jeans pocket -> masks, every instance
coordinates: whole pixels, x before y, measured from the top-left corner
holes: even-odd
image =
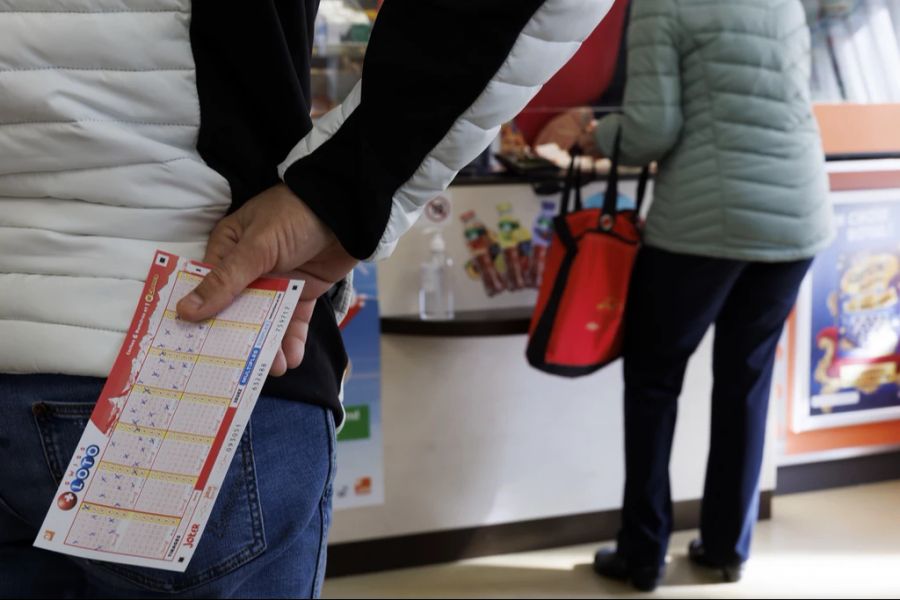
[[[9,515],[24,523],[28,522],[26,517],[13,508],[1,495],[0,498],[0,511],[5,511]]]
[[[267,549],[258,489],[251,430],[248,425],[220,491],[203,536],[186,572],[182,574],[152,569],[89,561],[88,569],[112,585],[128,584],[132,587],[153,592],[180,593],[203,585],[231,573],[263,553]],[[94,407],[93,403],[40,402],[34,405],[33,409],[50,474],[58,484],[61,480]]]
[[[88,423],[95,406],[95,402],[79,402],[75,403],[59,402],[38,402],[31,407],[36,421],[48,468],[54,483],[58,486],[63,478],[64,472]]]

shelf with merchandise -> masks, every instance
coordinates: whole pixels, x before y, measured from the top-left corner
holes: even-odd
[[[895,76],[900,70],[900,0],[804,0],[812,36],[812,65],[811,80],[813,101],[820,103],[881,104],[900,103],[900,80]]]
[[[900,0],[803,0],[812,34],[812,52],[811,91],[826,153],[830,159],[853,159],[894,158],[900,156],[900,80],[896,75],[900,70]]]

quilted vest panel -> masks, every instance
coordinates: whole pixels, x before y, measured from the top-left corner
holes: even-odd
[[[154,251],[158,248],[201,259],[210,230],[229,208],[231,194],[226,180],[203,162],[196,149],[200,117],[190,36],[191,0],[0,0],[0,341],[0,373],[48,373],[105,376],[120,345]]]

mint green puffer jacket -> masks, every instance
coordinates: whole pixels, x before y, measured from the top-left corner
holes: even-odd
[[[787,261],[810,257],[831,242],[833,229],[823,151],[810,97],[810,36],[801,0],[633,0],[629,37],[628,76],[623,114],[602,119],[597,130],[598,147],[610,157],[618,130],[622,132],[622,159],[627,164],[640,165],[659,160],[659,171],[646,230],[646,244],[673,252],[750,261]]]

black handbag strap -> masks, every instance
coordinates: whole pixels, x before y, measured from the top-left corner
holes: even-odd
[[[585,183],[582,171],[578,163],[582,153],[581,149],[576,145],[570,151],[572,157],[567,170],[562,195],[559,215],[564,216],[573,211],[582,211],[584,206],[583,199],[583,187]],[[621,129],[616,136],[603,204],[597,229],[601,231],[609,230],[604,225],[614,224],[618,212],[619,185],[620,179],[619,170],[621,154]],[[638,183],[635,214],[638,219],[644,204],[650,176],[650,165],[642,169]],[[589,180],[594,178],[596,174],[596,163],[593,163],[592,176]],[[572,199],[574,195],[574,206]]]
[[[572,151],[576,153],[573,157],[573,161],[575,166],[574,173],[574,190],[576,211],[580,211],[584,210],[583,195],[583,189],[584,183],[582,170],[578,160],[581,155],[581,150],[576,146]]]
[[[598,231],[608,231],[614,226],[618,212],[619,184],[619,169],[621,153],[621,128],[616,135],[615,142],[606,192],[598,226]],[[644,204],[650,176],[650,165],[646,165],[641,171],[638,183],[635,212],[635,220],[639,219]]]
[[[650,177],[650,165],[646,165],[642,170],[639,179],[637,192],[635,214],[635,218],[639,220],[645,200],[648,185]]]
[[[616,135],[610,169],[604,201],[600,217],[599,229],[604,230],[603,224],[610,221],[614,223],[618,212],[619,180],[619,168],[621,148],[621,128]]]
[[[571,210],[578,211],[583,210],[582,185],[581,173],[578,167],[578,159],[581,154],[580,148],[576,146],[571,149],[571,160],[567,170],[563,189],[560,207],[560,216],[566,216]],[[570,208],[571,200],[574,195],[574,207]]]

